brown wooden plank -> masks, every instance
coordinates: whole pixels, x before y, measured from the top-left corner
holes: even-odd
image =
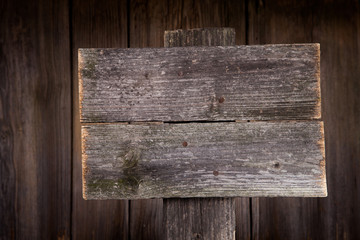
[[[127,49],[79,49],[80,60],[79,65],[81,105],[81,121],[86,122],[147,121],[155,120],[162,121],[223,120],[232,120],[239,119],[244,120],[305,119],[315,119],[320,118],[319,63],[320,59],[319,44],[301,44],[295,45],[236,46],[218,47],[202,47]]]
[[[209,123],[128,125],[120,124],[91,124],[82,126],[82,136],[84,179],[84,199],[118,199],[189,197],[280,196],[301,196],[306,197],[327,196],[323,153],[324,149],[322,122],[314,121],[292,122]]]
[[[235,222],[235,199],[211,198],[191,198],[187,200],[188,204],[184,204],[183,199],[167,199],[163,201],[172,201],[172,204],[164,204],[164,223],[166,227],[165,239],[235,239],[235,224],[231,224]]]
[[[236,219],[241,219],[247,214],[242,214],[236,218],[227,216],[233,216],[235,212],[235,198],[210,198],[197,200],[193,198],[185,199],[180,199],[172,198],[170,199],[164,199],[164,230],[166,239],[187,239],[191,238],[204,239],[234,239],[235,235],[233,234],[236,227]],[[212,28],[208,29],[178,30],[164,32],[164,47],[189,46],[216,46],[235,45],[235,29],[231,28]],[[239,236],[244,236],[249,229],[240,229]],[[248,209],[244,208],[242,213],[246,213]],[[200,218],[198,215],[200,212]]]
[[[358,162],[360,155],[360,130],[357,125],[360,120],[360,108],[359,79],[360,70],[358,66],[359,58],[359,32],[355,30],[360,24],[360,7],[358,1],[320,1],[314,2],[308,1],[300,2],[287,1],[265,1],[250,1],[249,8],[249,44],[266,44],[304,42],[319,42],[321,46],[321,67],[323,110],[326,144],[326,159],[327,177],[329,197],[321,199],[278,198],[275,199],[265,198],[259,198],[258,218],[254,223],[253,229],[257,229],[254,239],[360,239],[360,212],[355,210],[360,208],[360,191],[359,186],[360,166]]]
[[[71,141],[71,105],[70,64],[68,5],[68,1],[26,1],[17,0],[13,1],[0,1],[0,70],[1,74],[0,89],[0,239],[70,239],[71,201]]]
[[[126,239],[128,236],[128,201],[111,200],[107,201],[85,201],[82,197],[82,178],[81,155],[81,142],[78,100],[77,57],[77,49],[81,47],[127,47],[127,0],[84,1],[74,0],[72,3],[72,47],[73,57],[72,61],[73,65],[73,147],[73,192],[72,235],[73,239]]]
[[[173,0],[168,1],[169,5],[167,29],[185,29],[209,27],[231,27],[235,29],[236,35],[236,45],[244,45],[246,42],[246,38],[245,1],[223,1],[219,0],[201,1],[184,0],[186,1]],[[249,204],[250,202],[248,198],[236,198],[236,239],[250,239],[250,211]],[[194,203],[187,199],[181,199],[184,208],[188,208]],[[164,204],[172,204],[172,199],[164,200]],[[177,211],[176,204],[173,207],[173,211]],[[223,207],[218,207],[217,210],[222,211]],[[230,199],[223,199],[225,205],[228,200]],[[168,46],[166,40],[163,45]],[[223,223],[219,223],[219,227],[223,225]],[[167,206],[169,209],[171,206]]]
[[[133,48],[156,47],[163,47],[163,36],[167,22],[168,6],[168,0],[130,0],[129,15],[129,47]],[[162,226],[163,216],[163,203],[162,199],[148,199],[144,200],[135,200],[129,201],[129,209],[130,213],[129,220],[129,239],[146,239],[150,240],[163,238]]]
[[[245,18],[246,14],[245,7],[245,1],[229,1],[213,0],[197,1],[189,0],[181,1],[173,0],[169,2],[169,9],[173,8],[173,11],[169,11],[168,15],[169,17],[167,29],[185,29],[209,27],[230,27],[235,29],[236,34],[235,41],[237,45],[244,45],[246,42],[246,22]],[[249,204],[250,202],[248,198],[236,198],[236,239],[250,239],[250,211]],[[183,207],[190,207],[194,203],[187,199],[181,199]],[[232,199],[226,198],[222,198],[224,206],[229,205],[226,203]],[[223,212],[224,207],[218,206],[216,211]],[[173,200],[169,199],[168,201],[164,201],[164,204],[171,204]],[[219,227],[225,225],[220,220],[217,222]],[[216,224],[217,219],[210,219]],[[176,206],[173,206],[173,210],[176,211]],[[171,6],[172,3],[176,6]],[[175,3],[179,6],[177,8]]]

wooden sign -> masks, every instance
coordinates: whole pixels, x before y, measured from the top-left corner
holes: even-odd
[[[318,43],[287,45],[167,48],[145,49],[79,49],[80,116],[82,124],[83,191],[85,199],[132,199],[141,198],[267,196],[292,196],[311,197],[327,195],[326,185],[323,126],[321,119],[320,88],[320,52]]]

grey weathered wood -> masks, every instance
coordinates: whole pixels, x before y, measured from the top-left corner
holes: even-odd
[[[164,233],[165,239],[234,239],[234,234],[236,223],[234,216],[235,210],[235,198],[209,198],[203,199],[185,198],[165,198],[163,202],[164,222]],[[209,28],[205,29],[178,30],[170,31],[165,31],[164,36],[164,47],[193,46],[224,46],[235,45],[235,29],[231,28]],[[238,234],[246,233],[245,229]]]
[[[235,239],[235,202],[233,199],[215,198],[191,198],[186,200],[186,204],[184,204],[185,199],[168,199],[167,202],[171,200],[171,204],[164,204],[164,224],[166,227],[166,239]]]
[[[186,30],[180,29],[168,31],[165,31],[164,36],[164,47],[178,47],[201,46],[231,46],[235,45],[235,28],[203,28],[201,29],[192,29]]]
[[[79,73],[81,122],[150,121],[237,120],[320,119],[319,60],[319,44],[295,44],[293,45],[235,46],[219,47],[191,47],[124,49],[79,49]]]
[[[141,125],[123,124],[90,124],[82,126],[82,137],[84,177],[84,199],[119,199],[189,197],[276,196],[318,197],[327,195],[325,180],[323,128],[323,123],[319,121],[283,121],[281,122],[244,122],[169,124],[145,124]]]

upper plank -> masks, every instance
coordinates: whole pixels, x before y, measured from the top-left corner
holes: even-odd
[[[244,120],[272,120],[321,119],[320,98],[320,44],[293,44],[291,45],[233,46],[221,47],[184,47],[162,48],[120,49],[79,49],[80,118],[82,122],[157,121]]]

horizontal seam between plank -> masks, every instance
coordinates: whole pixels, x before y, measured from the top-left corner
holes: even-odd
[[[127,124],[131,125],[144,124],[156,125],[157,124],[179,124],[200,123],[253,123],[257,122],[262,123],[262,122],[273,123],[294,122],[323,122],[323,119],[300,119],[298,120],[229,120],[209,121],[201,121],[203,120],[195,121],[127,121],[107,122],[81,122],[81,125],[91,125],[112,124],[121,124],[125,125]]]

